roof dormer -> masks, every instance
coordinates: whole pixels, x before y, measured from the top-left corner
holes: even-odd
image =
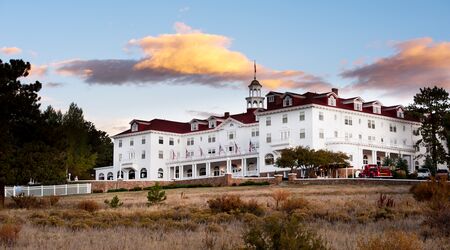
[[[364,100],[360,97],[356,97],[352,98],[346,99],[341,102],[344,104],[353,104],[353,109],[358,111],[362,111],[363,105]]]
[[[329,95],[328,98],[328,105],[331,106],[336,106],[336,97],[333,95]]]
[[[198,122],[194,121],[195,122],[191,122],[191,131],[197,131],[198,129]]]
[[[138,123],[137,122],[133,122],[131,125],[131,132],[137,132],[138,130]]]
[[[208,122],[208,127],[211,128],[215,128],[217,126],[217,122],[215,118],[210,118]]]
[[[293,106],[292,105],[292,97],[288,95],[286,95],[283,99],[283,107]]]
[[[402,107],[398,107],[397,110],[397,118],[404,118],[404,109]]]

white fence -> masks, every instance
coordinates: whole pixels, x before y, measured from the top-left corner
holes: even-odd
[[[59,196],[66,195],[83,194],[87,194],[91,193],[91,183],[83,183],[79,184],[54,185],[42,186],[21,186],[5,187],[5,197],[16,196],[23,193],[24,195],[31,196],[50,196],[55,195]]]

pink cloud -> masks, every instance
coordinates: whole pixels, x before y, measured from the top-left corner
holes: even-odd
[[[10,55],[17,54],[21,53],[23,51],[19,48],[15,47],[2,47],[1,49],[0,47],[0,51],[4,54]]]

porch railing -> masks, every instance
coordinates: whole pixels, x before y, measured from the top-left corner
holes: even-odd
[[[17,196],[18,195],[23,194],[27,196],[51,196],[55,195],[59,196],[81,194],[91,194],[91,183],[78,183],[76,184],[55,185],[39,186],[11,186],[5,187],[5,197]]]

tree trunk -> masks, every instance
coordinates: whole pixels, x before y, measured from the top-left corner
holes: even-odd
[[[5,184],[2,182],[0,182],[0,209],[3,209],[5,204]]]

